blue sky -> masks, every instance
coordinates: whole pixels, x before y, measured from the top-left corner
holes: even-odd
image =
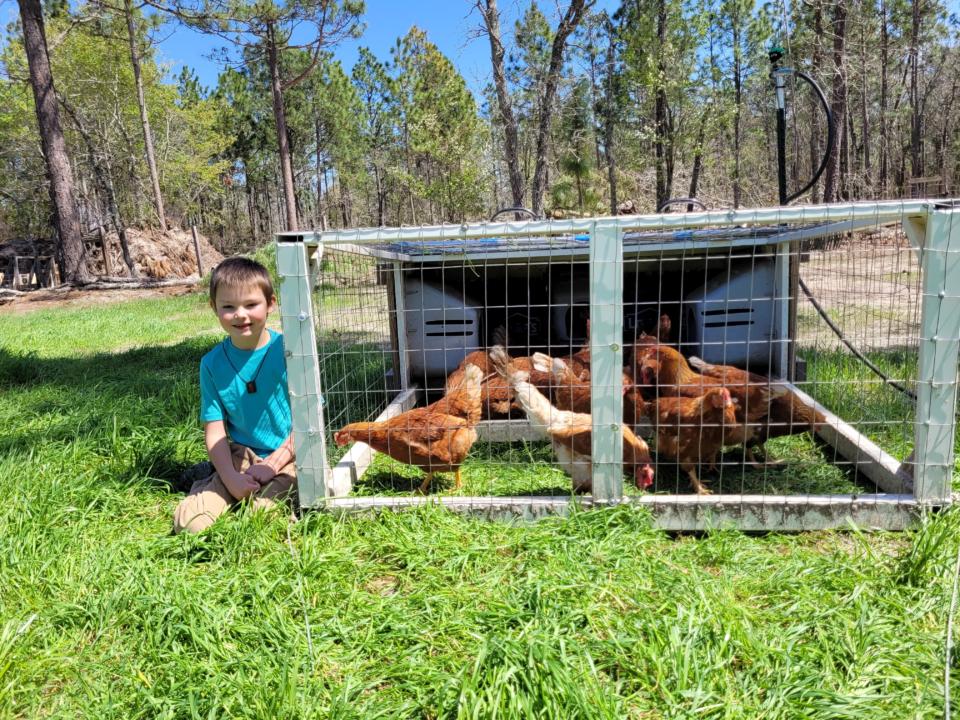
[[[390,48],[415,25],[426,31],[430,40],[455,64],[475,95],[490,81],[489,41],[476,33],[481,21],[471,0],[367,0],[364,20],[366,27],[361,39],[345,41],[335,52],[348,73],[356,60],[360,46],[368,47],[380,60],[388,60]],[[177,76],[184,65],[192,66],[203,85],[209,88],[215,86],[221,66],[207,58],[211,51],[224,45],[224,41],[171,25],[160,34],[159,60],[170,64],[171,76]],[[529,0],[499,0],[504,35],[512,31],[513,22],[529,4]],[[612,10],[619,6],[619,0],[598,0],[596,8]],[[554,12],[555,4],[548,1],[539,3],[545,13]]]

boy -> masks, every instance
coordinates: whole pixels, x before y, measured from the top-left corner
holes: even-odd
[[[210,303],[228,336],[201,359],[200,367],[201,411],[207,454],[217,472],[195,483],[174,513],[174,532],[201,532],[240,500],[251,497],[251,506],[259,509],[272,507],[296,490],[296,481],[286,369],[282,336],[266,327],[267,318],[276,305],[269,272],[260,264],[243,256],[223,260],[213,271],[210,286]]]

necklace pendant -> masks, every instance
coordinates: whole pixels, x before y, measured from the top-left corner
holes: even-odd
[[[246,388],[247,392],[251,394],[256,393],[257,389],[256,385],[255,380],[251,380],[246,382]]]

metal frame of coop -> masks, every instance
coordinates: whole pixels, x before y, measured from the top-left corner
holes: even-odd
[[[857,526],[897,530],[908,527],[927,509],[951,504],[960,314],[960,207],[950,201],[921,200],[786,207],[563,220],[540,220],[278,234],[276,240],[281,320],[286,352],[301,507],[349,511],[400,509],[431,503],[488,517],[528,519],[568,512],[574,503],[587,508],[628,502],[649,509],[657,526],[676,532],[731,526],[750,531],[798,531],[843,526],[853,521]],[[791,280],[790,257],[799,241],[900,222],[920,265],[921,318],[913,456],[902,463],[824,407],[828,422],[817,434],[884,492],[843,495],[624,495],[621,464],[622,395],[599,390],[615,386],[623,364],[622,312],[591,313],[593,494],[581,497],[350,497],[351,486],[371,462],[373,450],[359,442],[335,465],[328,463],[316,325],[311,293],[319,278],[321,259],[326,248],[369,254],[393,264],[397,278],[404,255],[383,249],[401,243],[466,243],[472,239],[498,238],[509,243],[507,248],[487,250],[486,258],[532,252],[523,239],[590,237],[570,252],[588,256],[590,308],[612,307],[622,302],[624,237],[625,233],[661,232],[635,253],[683,252],[719,247],[774,246],[777,294],[788,298]],[[379,420],[413,407],[416,388],[408,385],[408,372],[401,372],[401,386]],[[481,422],[480,439],[514,438],[521,420]],[[394,282],[393,295],[399,357],[404,359],[403,294]],[[697,228],[767,228],[763,233],[697,234]],[[786,338],[790,321],[787,303],[780,304],[775,321],[779,335]],[[787,368],[789,342],[778,346],[777,369]]]

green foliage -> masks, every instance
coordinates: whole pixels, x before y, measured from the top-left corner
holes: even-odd
[[[123,16],[101,11],[96,22],[72,26],[70,18],[53,17],[48,24],[48,36],[63,36],[50,55],[57,88],[91,138],[92,148],[84,142],[70,113],[60,113],[78,184],[78,202],[92,217],[106,219],[103,192],[91,162],[95,161],[117,195],[122,217],[131,224],[153,219],[152,200],[143,189],[147,175],[143,139]],[[181,99],[177,87],[166,82],[150,51],[143,53],[141,65],[146,101],[152,125],[164,131],[155,134],[155,148],[160,167],[161,188],[170,217],[184,219],[196,213],[200,195],[210,202],[223,190],[219,178],[225,167],[217,158],[230,140],[216,128],[214,104],[200,97],[199,90],[181,77],[180,86],[192,95]],[[0,137],[4,138],[0,152],[0,178],[9,178],[9,195],[0,193],[0,212],[14,233],[47,236],[47,189],[37,178],[44,178],[32,98],[28,84],[1,84]],[[11,74],[26,75],[22,46],[14,37],[3,50],[3,64]],[[147,49],[146,34],[149,23],[138,21],[139,43]],[[81,6],[80,14],[90,10]]]

